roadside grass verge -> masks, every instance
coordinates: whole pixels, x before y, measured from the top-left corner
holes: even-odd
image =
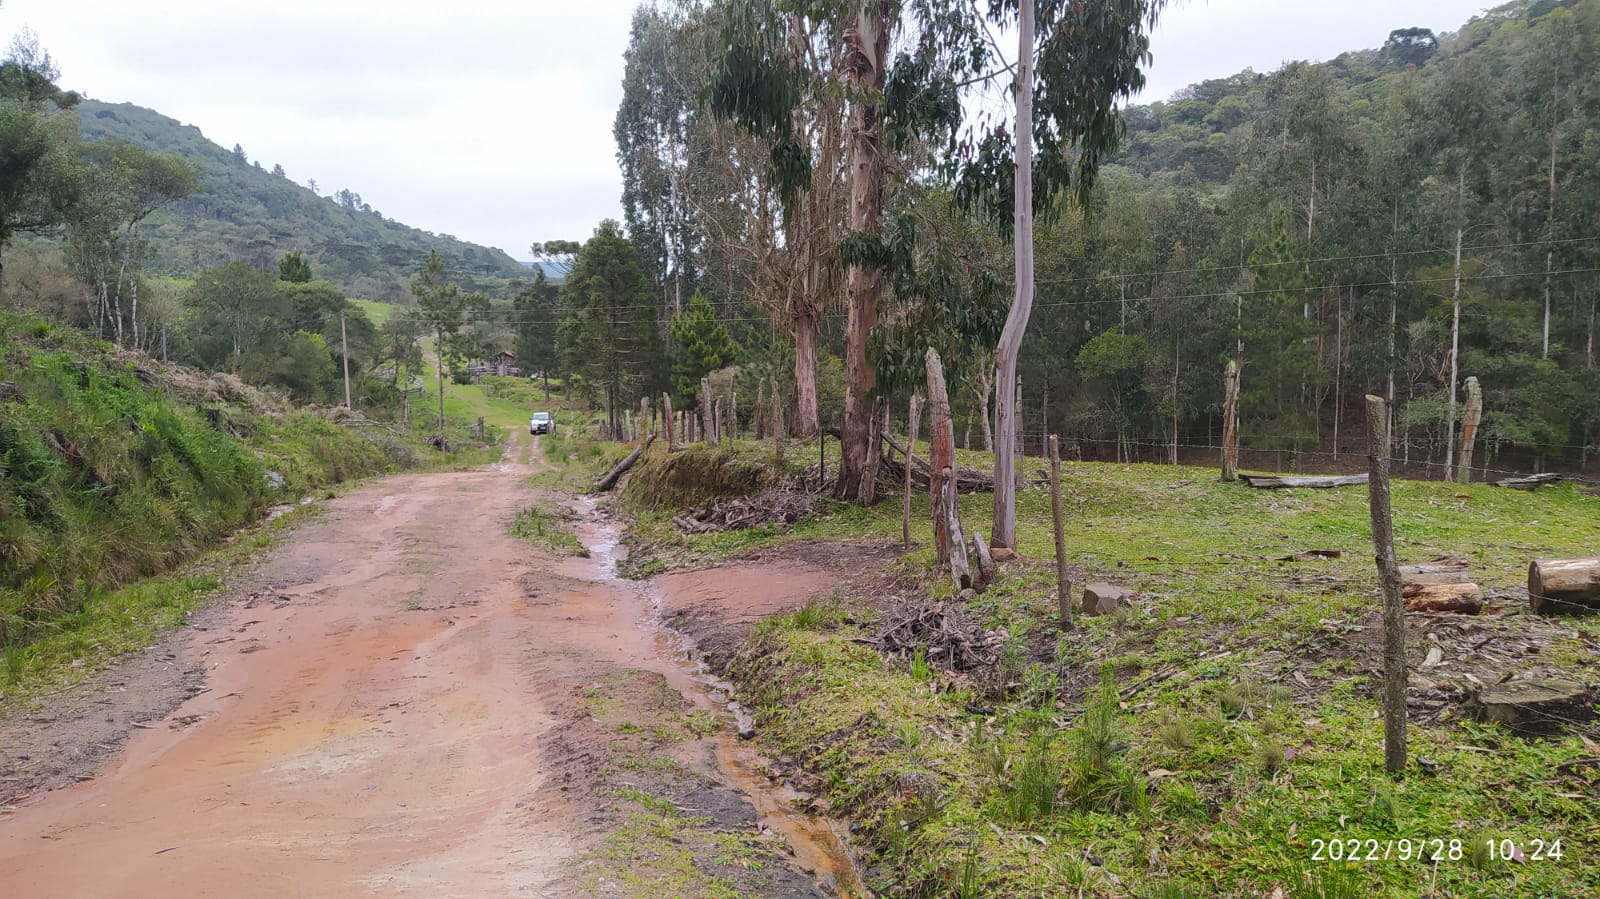
[[[171,573],[141,580],[113,589],[93,589],[76,604],[72,612],[51,622],[30,641],[14,643],[0,651],[0,710],[12,711],[33,706],[48,692],[81,680],[98,671],[117,656],[144,648],[169,630],[184,623],[190,614],[207,602],[233,573],[279,542],[284,534],[322,511],[314,504],[296,505],[267,524],[240,533],[233,541],[210,551]]]
[[[565,522],[571,520],[572,515],[562,508],[549,506],[542,503],[536,503],[521,510],[509,525],[509,533],[513,536],[566,555],[587,556],[587,551]]]
[[[0,433],[0,691],[10,694],[17,683],[48,682],[70,674],[55,667],[100,659],[137,647],[193,607],[210,587],[172,574],[256,522],[271,506],[330,491],[358,479],[411,467],[450,468],[489,462],[496,453],[469,446],[444,454],[376,427],[358,431],[223,374],[210,374],[119,350],[80,331],[31,316],[0,313]],[[251,544],[247,533],[224,551]]]
[[[1456,703],[1472,686],[1470,656],[1413,672],[1413,691],[1454,697],[1412,717],[1410,772],[1398,782],[1384,774],[1377,685],[1379,628],[1365,489],[1259,491],[1220,483],[1210,468],[1066,462],[1063,487],[1069,561],[1075,581],[1107,580],[1138,591],[1134,604],[1113,616],[1084,619],[1067,635],[1057,631],[1049,493],[1032,486],[1019,494],[1019,559],[1003,565],[998,583],[965,605],[1004,639],[997,668],[980,679],[922,661],[890,662],[869,646],[877,597],[850,598],[847,614],[793,613],[761,623],[730,672],[758,717],[759,738],[770,757],[791,756],[806,771],[801,784],[854,822],[885,896],[1268,896],[1304,897],[1449,895],[1572,896],[1600,893],[1600,807],[1591,800],[1600,784],[1593,745],[1576,733],[1534,741],[1463,718]],[[1522,612],[1529,559],[1593,555],[1600,535],[1600,500],[1567,485],[1528,493],[1477,485],[1401,481],[1394,485],[1395,527],[1402,564],[1460,555],[1503,614],[1467,620],[1412,616],[1411,661],[1419,666],[1440,629],[1468,620],[1487,637],[1539,632],[1541,648],[1500,675],[1549,672],[1593,684],[1600,657],[1600,616],[1544,621]],[[686,536],[671,525],[668,502],[630,501],[636,575],[717,561],[783,541],[899,540],[900,496],[893,490],[872,510],[832,504],[792,528]],[[927,498],[918,495],[903,591],[954,600],[948,574],[935,570]],[[962,496],[963,525],[986,537],[993,496]],[[1504,861],[1482,850],[1486,839],[1514,842],[1527,862]],[[1340,558],[1298,563],[1284,558],[1306,549],[1339,550]]]

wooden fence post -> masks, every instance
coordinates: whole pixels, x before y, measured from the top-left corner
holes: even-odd
[[[819,427],[818,433],[819,449],[819,490],[826,488],[826,456],[825,449],[826,433],[825,429]]]
[[[973,585],[959,514],[953,424],[941,359],[937,351],[929,347],[925,358],[930,416],[930,492],[936,550],[940,564],[948,564],[957,591]]]
[[[906,452],[905,489],[904,493],[902,531],[903,535],[903,549],[909,551],[911,547],[910,528],[912,505],[914,455],[920,421],[921,407],[921,396],[913,392],[909,405],[909,440]]]
[[[1060,460],[1058,438],[1053,434],[1048,437],[1049,447],[1051,482],[1051,498],[1058,586],[1058,608],[1060,629],[1064,631],[1071,630],[1073,626],[1071,604],[1071,584],[1068,576],[1065,552],[1064,527],[1060,485]]]
[[[1385,400],[1369,394],[1366,398],[1369,441],[1369,504],[1376,565],[1383,591],[1384,728],[1385,765],[1390,774],[1403,772],[1406,762],[1406,693],[1405,621],[1402,600],[1402,581],[1395,554],[1390,501],[1389,466],[1389,439]]]
[[[1222,444],[1222,469],[1221,480],[1225,482],[1234,482],[1237,478],[1238,444],[1237,421],[1237,408],[1240,385],[1240,370],[1236,360],[1228,360],[1225,376],[1225,399]]]
[[[1026,436],[1024,422],[1022,395],[1022,380],[1019,374],[1016,380],[1014,398],[1014,402],[1017,412],[1016,416],[1015,463],[1013,467],[1014,481],[1014,488],[1018,493],[1022,490],[1024,482],[1023,468],[1025,463],[1025,448]]]
[[[1470,483],[1472,457],[1476,431],[1481,417],[1483,401],[1481,389],[1477,377],[1468,377],[1465,382],[1466,400],[1465,416],[1463,422],[1458,467],[1456,477],[1457,483]]]
[[[675,447],[675,421],[669,393],[664,391],[662,395],[663,401],[663,422],[667,446],[669,451]]]
[[[783,460],[783,424],[781,394],[776,377],[772,380],[771,403],[771,425],[774,442],[776,460],[781,464]]]

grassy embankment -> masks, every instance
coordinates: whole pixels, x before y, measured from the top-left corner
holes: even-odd
[[[1219,483],[1210,468],[1068,463],[1063,474],[1069,557],[1077,573],[1135,588],[1141,598],[1118,615],[1086,619],[1064,636],[1056,627],[1048,491],[1025,489],[1019,503],[1020,560],[1004,565],[998,584],[966,604],[986,626],[1006,633],[998,670],[981,679],[954,675],[918,659],[892,663],[856,639],[873,635],[876,596],[824,602],[762,624],[732,672],[758,716],[761,743],[771,756],[795,759],[805,784],[859,826],[858,843],[871,853],[873,886],[890,896],[1540,896],[1600,895],[1600,764],[1599,731],[1533,740],[1459,717],[1455,702],[1479,680],[1546,670],[1594,684],[1600,652],[1600,621],[1517,615],[1530,558],[1594,555],[1600,532],[1600,499],[1567,486],[1527,493],[1481,486],[1399,481],[1393,494],[1402,563],[1460,554],[1510,615],[1447,621],[1412,615],[1412,687],[1451,699],[1412,717],[1410,771],[1399,781],[1384,775],[1376,679],[1380,631],[1364,489],[1261,491]],[[717,474],[771,457],[768,449],[743,445],[732,455],[698,449],[682,493],[659,490],[665,455],[656,449],[629,489],[641,573],[718,558],[786,540],[899,540],[899,492],[872,510],[834,505],[793,529],[684,537],[667,522],[680,505],[703,501],[731,482]],[[949,578],[935,571],[926,499],[919,497],[903,585],[908,595],[950,596]],[[1317,860],[1318,841],[1353,840],[1384,858],[1358,862]],[[963,496],[964,525],[986,534],[993,497]],[[1524,660],[1478,659],[1473,646],[1537,645]],[[1339,560],[1283,563],[1282,556],[1310,548],[1343,550]],[[1488,857],[1489,839],[1514,841],[1526,863]],[[1417,860],[1417,843],[1443,840],[1440,860]],[[813,445],[790,448],[790,464],[815,463]],[[1562,841],[1560,859],[1534,856],[1538,842]],[[1437,637],[1443,662],[1419,668]]]
[[[410,467],[452,467],[482,464],[495,453],[474,447],[443,455],[379,429],[354,430],[255,390],[226,375],[212,375],[120,352],[77,331],[34,318],[7,315],[0,318],[0,445],[0,693],[8,701],[81,676],[112,656],[144,645],[163,629],[177,623],[215,589],[223,572],[265,544],[300,511],[217,552],[224,540],[259,519],[271,505],[286,503],[359,477]]]

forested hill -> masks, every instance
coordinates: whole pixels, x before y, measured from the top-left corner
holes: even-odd
[[[298,250],[307,256],[319,278],[335,283],[353,297],[398,302],[423,256],[435,248],[464,283],[526,277],[527,270],[503,251],[416,229],[386,218],[355,194],[343,189],[334,197],[323,197],[281,174],[281,170],[216,145],[196,129],[141,106],[85,100],[75,109],[84,139],[118,138],[152,150],[179,155],[201,167],[201,192],[164,208],[152,217],[144,232],[153,242],[156,270],[177,274],[194,273],[240,259],[262,269],[271,269],[282,254]]]

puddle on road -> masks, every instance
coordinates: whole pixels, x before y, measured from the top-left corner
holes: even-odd
[[[844,899],[870,896],[861,881],[855,863],[840,835],[845,830],[826,817],[812,817],[796,812],[790,802],[802,796],[790,788],[775,786],[762,772],[771,763],[736,735],[753,727],[753,717],[733,697],[735,688],[690,657],[692,646],[682,634],[668,627],[661,616],[663,599],[653,582],[635,582],[618,577],[618,564],[627,554],[621,543],[621,525],[597,513],[595,500],[578,496],[571,505],[580,516],[574,528],[581,543],[588,549],[591,557],[582,560],[588,580],[604,584],[629,600],[637,638],[651,643],[654,669],[698,708],[712,710],[732,724],[714,735],[718,774],[750,801],[764,824],[783,836],[794,850],[797,863],[816,872],[823,885]]]

